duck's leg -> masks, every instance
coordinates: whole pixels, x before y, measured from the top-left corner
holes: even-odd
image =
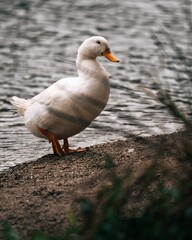
[[[69,147],[68,138],[64,138],[66,139],[63,139],[63,149],[65,153],[69,153],[70,151]]]
[[[52,142],[52,145],[54,154],[56,154],[60,156],[63,156],[64,154],[63,150],[62,149],[56,136],[50,132],[41,128],[39,128],[40,132],[47,137],[50,142]]]
[[[68,138],[64,138],[66,139],[63,139],[63,148],[65,153],[77,152],[81,152],[86,151],[86,148],[80,148],[80,147],[76,149],[70,149],[69,147]]]

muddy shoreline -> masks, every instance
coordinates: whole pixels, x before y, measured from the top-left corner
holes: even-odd
[[[141,137],[137,137],[123,141],[118,141],[94,146],[89,148],[86,152],[67,155],[61,158],[53,155],[46,155],[36,161],[19,165],[9,169],[9,170],[0,174],[0,185],[1,191],[0,200],[1,204],[0,215],[0,223],[8,221],[13,227],[22,239],[28,239],[34,230],[40,229],[49,234],[56,234],[65,227],[67,220],[68,213],[73,212],[77,213],[79,208],[76,199],[80,197],[87,197],[94,200],[98,191],[102,186],[110,184],[110,168],[109,164],[113,163],[115,171],[118,175],[123,175],[128,168],[132,170],[133,175],[138,175],[148,166],[155,161],[166,166],[174,173],[185,175],[186,161],[182,161],[186,158],[186,153],[184,144],[192,139],[191,136],[184,133],[173,133],[175,134],[155,136],[145,138]],[[0,239],[3,239],[2,234],[2,223],[0,229]],[[169,180],[169,176],[160,176],[160,178],[165,179]]]

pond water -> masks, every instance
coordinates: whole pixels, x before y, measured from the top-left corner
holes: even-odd
[[[46,141],[35,137],[28,132],[23,123],[23,118],[14,114],[13,108],[9,102],[11,96],[15,95],[24,98],[29,98],[37,94],[56,81],[63,77],[76,76],[75,58],[77,50],[82,41],[93,35],[100,35],[107,38],[111,49],[121,62],[117,64],[109,62],[105,59],[99,59],[110,74],[111,90],[110,98],[107,106],[100,116],[83,132],[71,138],[70,142],[72,146],[86,146],[118,139],[122,139],[134,135],[148,135],[170,133],[181,129],[182,125],[168,113],[167,109],[163,105],[152,99],[141,88],[146,87],[156,92],[159,81],[167,87],[179,104],[185,102],[186,85],[177,80],[177,72],[181,70],[181,66],[178,62],[173,51],[171,39],[187,54],[187,33],[189,29],[186,16],[186,9],[179,0],[144,0],[130,1],[126,0],[118,1],[114,0],[96,1],[84,0],[78,1],[70,0],[66,1],[58,0],[54,1],[48,0],[19,0],[15,1],[5,0],[0,2],[0,116],[0,170],[4,170],[10,167],[23,162],[32,161],[44,155],[52,152],[51,145]],[[183,70],[182,79],[187,78]],[[162,44],[158,43],[158,38]]]

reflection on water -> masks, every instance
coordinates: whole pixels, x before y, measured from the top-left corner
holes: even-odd
[[[71,139],[72,146],[85,146],[131,136],[136,134],[143,135],[159,134],[171,132],[181,127],[177,121],[170,116],[162,105],[153,100],[142,91],[141,86],[147,86],[156,91],[156,86],[152,78],[142,72],[147,71],[155,78],[159,72],[162,79],[169,83],[179,100],[185,93],[185,89],[180,87],[175,76],[176,63],[170,50],[168,40],[163,42],[169,57],[164,71],[160,68],[158,46],[151,37],[152,33],[162,35],[162,31],[169,32],[178,44],[184,48],[186,44],[185,34],[187,27],[184,14],[182,10],[180,1],[174,0],[167,1],[159,0],[118,1],[110,0],[96,2],[87,0],[75,1],[61,1],[42,0],[34,1],[19,0],[14,2],[5,0],[0,2],[0,21],[1,25],[0,44],[0,70],[1,74],[0,83],[0,141],[1,145],[0,154],[0,171],[21,162],[34,160],[43,155],[51,152],[51,145],[45,141],[32,136],[24,126],[22,118],[13,114],[9,99],[14,95],[24,98],[30,98],[44,89],[57,80],[63,77],[76,76],[75,60],[77,48],[83,40],[93,35],[102,35],[108,39],[112,50],[121,61],[118,65],[108,62],[104,59],[99,59],[111,75],[111,94],[109,102],[105,110],[91,125],[88,129]]]

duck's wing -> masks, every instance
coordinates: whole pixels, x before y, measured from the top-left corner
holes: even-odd
[[[77,78],[64,78],[56,82],[46,89],[31,99],[30,98],[30,102],[31,104],[38,103],[43,104],[50,107],[57,107],[60,102],[61,102],[68,97],[73,90],[74,89],[73,86]]]

